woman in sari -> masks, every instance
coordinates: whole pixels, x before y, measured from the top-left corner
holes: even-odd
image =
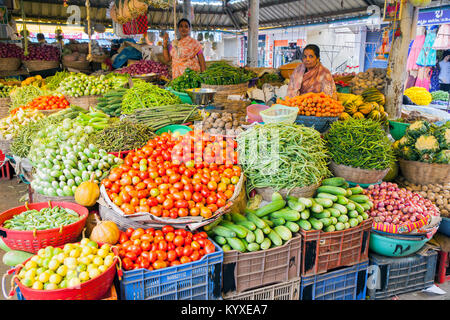
[[[293,97],[311,92],[316,93],[322,92],[331,97],[337,100],[337,91],[331,72],[320,63],[320,50],[318,46],[314,45],[307,45],[303,51],[302,63],[294,70],[291,76],[287,92],[288,96]]]
[[[168,43],[168,34],[165,32],[163,39],[163,51],[164,59],[166,63],[172,62],[172,78],[174,79],[183,74],[186,68],[199,72],[203,72],[206,68],[205,58],[204,57],[201,44],[190,36],[191,23],[186,19],[181,19],[178,23],[177,27],[180,35],[177,45],[169,48]]]

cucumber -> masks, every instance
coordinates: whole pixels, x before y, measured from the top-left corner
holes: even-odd
[[[304,209],[306,210],[303,210],[300,214],[301,219],[306,220],[310,217],[310,213],[309,209]]]
[[[3,263],[8,266],[13,267],[19,264],[21,264],[33,256],[35,255],[33,254],[28,252],[15,250],[10,250],[3,255]]]
[[[327,186],[321,185],[317,190],[318,193],[327,193],[335,195],[340,195],[345,196],[346,194],[346,189],[340,188],[342,187],[331,186]]]
[[[352,210],[346,214],[350,217],[348,218],[355,218],[359,215],[357,211],[356,210]]]
[[[261,229],[257,229],[253,232],[255,236],[255,242],[259,244],[263,244],[262,243],[264,240],[264,234]]]
[[[332,223],[334,226],[337,222],[338,224],[338,222],[337,218],[332,216],[333,217],[328,218],[332,221]]]
[[[323,211],[324,210],[323,206],[317,203],[313,200],[312,199],[313,204],[311,208],[312,213],[319,213]]]
[[[352,196],[352,191],[350,189],[346,189],[346,193],[345,196],[348,197]]]
[[[293,210],[300,212],[304,210],[305,209],[305,205],[302,203],[296,200],[290,199],[292,200],[288,200],[288,207]]]
[[[350,218],[348,222],[349,222],[351,228],[356,227],[359,223],[360,222],[356,219],[354,218]]]
[[[306,208],[308,208],[312,207],[313,204],[311,200],[307,198],[301,197],[297,199],[299,200],[298,201],[305,205]]]
[[[268,238],[264,238],[264,239],[260,245],[261,250],[265,250],[269,249],[272,243],[270,239]]]
[[[287,226],[279,225],[281,226],[276,226],[273,230],[279,235],[281,239],[285,241],[290,241],[288,240],[292,239],[292,233],[289,228],[285,227]]]
[[[312,217],[311,216],[308,220],[311,224],[312,228],[316,230],[322,230],[323,228],[323,223],[319,220],[316,219]]]
[[[290,231],[294,233],[298,232],[300,228],[298,224],[294,222],[288,221],[285,225]]]
[[[241,241],[241,239],[234,237],[227,237],[226,239],[228,243],[233,250],[238,250],[236,251],[244,252],[246,251],[246,247],[243,241]]]
[[[338,218],[337,218],[339,222],[344,223],[348,222],[349,218],[347,215],[342,215]]]
[[[283,200],[283,199],[282,195],[278,192],[274,192],[271,197],[271,201],[273,202],[279,200]]]
[[[345,226],[342,222],[338,222],[335,226],[336,231],[340,231],[345,229]]]
[[[290,209],[284,209],[286,210],[281,210],[274,212],[270,214],[271,218],[276,218],[274,219],[281,218],[282,218],[286,220],[287,221],[298,221],[300,218],[300,214],[298,211]]]
[[[226,228],[220,225],[218,225],[214,227],[210,230],[213,232],[217,235],[227,238],[231,238],[236,237],[236,233],[228,228]]]
[[[328,227],[328,226],[332,225],[332,221],[331,218],[323,218],[318,220],[322,222],[324,227]]]
[[[227,244],[226,238],[225,238],[221,236],[215,236],[214,238],[215,242],[219,244],[219,245],[223,245]]]
[[[220,217],[216,219],[216,220],[209,224],[204,226],[203,229],[206,231],[211,231],[213,227],[217,226],[223,219],[223,216],[220,216]]]
[[[332,217],[336,217],[336,218],[340,216],[341,214],[341,213],[338,209],[331,207],[333,208],[327,208],[327,209],[331,214]]]
[[[244,245],[246,250],[247,250],[248,244],[248,242],[244,239],[246,238],[243,238],[238,240],[242,240],[241,241]]]
[[[284,200],[276,200],[260,208],[259,208],[255,211],[255,215],[258,217],[262,217],[267,215],[271,213],[279,210],[285,207],[286,203]]]
[[[336,231],[335,225],[330,225],[328,226],[322,230],[325,232],[332,232]]]
[[[272,218],[271,220],[274,224],[274,226],[278,226],[283,225],[286,223],[286,220],[282,218]]]
[[[356,207],[354,203],[353,202],[349,202],[345,205],[347,209],[351,211],[356,209]]]
[[[269,234],[268,232],[268,237],[275,246],[281,246],[283,242],[282,241],[281,237],[273,230],[271,230]]]
[[[297,223],[301,229],[306,230],[304,231],[308,231],[311,230],[312,226],[310,222],[307,220],[302,220],[304,219],[297,221]]]
[[[258,251],[260,249],[260,245],[257,243],[249,243],[248,247],[247,245],[247,250],[250,252]]]
[[[246,217],[243,215],[239,213],[231,213],[231,218],[234,223],[242,222],[247,221],[248,221]]]
[[[4,242],[2,237],[0,237],[0,248],[4,250],[6,252],[12,251],[11,250]]]
[[[228,221],[222,221],[221,226],[225,227],[235,232],[238,238],[244,238],[247,236],[248,230],[244,227],[233,223]]]
[[[246,215],[248,220],[254,223],[257,227],[258,228],[262,229],[267,227],[267,224],[255,214],[250,211],[251,210],[246,209]]]
[[[365,221],[366,220],[369,218],[369,215],[365,212],[364,211],[361,215]]]
[[[364,211],[369,211],[371,208],[370,204],[366,202],[364,203],[359,204],[363,207]]]
[[[355,218],[357,219],[359,223],[361,223],[365,220],[364,219],[362,215],[359,215]]]
[[[364,189],[362,187],[358,186],[351,188],[350,189],[353,195],[357,195],[363,193]]]
[[[268,226],[272,228],[275,224],[273,223],[275,222],[269,219],[263,218],[262,219],[267,225]]]
[[[364,208],[358,203],[353,201],[353,200],[349,200],[355,205],[355,210],[360,214],[364,213]]]
[[[348,211],[346,207],[337,203],[334,203],[333,205],[333,209],[334,208],[340,211],[341,214],[346,214]]]
[[[339,204],[344,205],[348,204],[349,202],[349,200],[344,196],[337,196],[337,198],[338,198],[336,202]]]
[[[364,203],[370,200],[368,196],[361,194],[357,195],[353,195],[349,197],[349,199],[355,202],[360,203]]]
[[[316,195],[316,199],[319,198],[323,198],[333,200],[331,201],[336,202],[338,199],[339,198],[335,195],[334,195],[327,193],[319,193]]]
[[[223,217],[223,221],[229,221],[231,222],[232,220],[231,215],[227,213],[228,214],[224,214]]]
[[[331,177],[333,178],[328,178],[323,180],[322,183],[323,186],[333,186],[338,187],[344,184],[346,181],[344,178],[340,177]]]
[[[246,228],[251,231],[257,230],[256,229],[257,227],[256,226],[253,222],[246,220],[245,221],[237,222],[235,223],[238,225],[240,225]]]
[[[346,222],[344,223],[345,229],[349,229],[351,227],[349,222]]]
[[[269,226],[266,227],[262,229],[262,230],[264,234],[268,235],[272,230]]]
[[[246,241],[250,243],[255,242],[256,238],[255,234],[251,231],[248,231],[247,235],[245,239],[246,239]]]
[[[331,217],[331,214],[329,210],[325,209],[320,213],[312,213],[312,216],[317,219],[327,218]]]
[[[332,206],[333,204],[333,200],[324,198],[315,198],[314,201],[315,203],[320,205],[325,208],[333,207]]]
[[[349,184],[346,180],[345,183],[339,187],[346,189],[349,188],[350,185]]]

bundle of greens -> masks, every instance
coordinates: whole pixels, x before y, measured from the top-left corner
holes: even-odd
[[[320,133],[312,128],[301,125],[289,124],[270,123],[262,125],[258,125],[240,134],[237,138],[238,146],[239,162],[247,178],[247,192],[257,188],[271,187],[276,191],[283,189],[292,189],[296,187],[303,187],[316,184],[331,174],[327,166],[328,157],[324,142],[320,137]]]
[[[180,76],[174,79],[170,82],[170,87],[174,90],[178,92],[185,92],[186,89],[199,88],[201,85],[201,78],[199,74],[199,73],[188,68],[187,68],[184,73]]]
[[[123,97],[121,110],[122,114],[131,114],[134,110],[144,108],[149,108],[166,105],[172,105],[182,103],[179,97],[168,91],[160,88],[158,86],[139,80],[135,80],[132,88],[127,91]]]
[[[144,146],[154,135],[150,128],[142,124],[134,123],[126,119],[119,120],[115,118],[106,128],[94,135],[90,136],[88,142],[93,144],[100,149],[104,149],[108,152],[117,152],[140,148]]]
[[[351,118],[344,121],[334,121],[325,137],[331,158],[335,163],[356,168],[378,170],[383,170],[389,167],[396,160],[388,137],[379,122],[369,119],[359,119]]]
[[[237,84],[244,83],[256,77],[255,73],[251,71],[248,71],[242,68],[233,67],[226,63],[222,62],[217,62],[210,65],[207,70],[200,74],[201,79],[201,83],[209,85],[232,85]]]

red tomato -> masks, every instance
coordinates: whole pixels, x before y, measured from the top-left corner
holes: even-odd
[[[165,268],[167,267],[167,263],[164,261],[159,260],[155,261],[152,265],[152,267],[155,269],[160,269]]]
[[[183,246],[184,244],[184,240],[185,240],[183,236],[179,235],[177,235],[173,240],[173,244],[178,247]]]
[[[141,249],[144,251],[147,251],[151,249],[151,243],[149,241],[143,240],[145,241],[142,241],[141,245]]]
[[[148,234],[146,229],[146,233],[142,235],[140,239],[141,239],[142,242],[147,241],[151,243],[153,240],[153,234],[152,236],[149,232]]]
[[[173,200],[169,199],[166,199],[163,203],[163,205],[164,209],[168,209],[168,210],[172,208],[173,208]]]
[[[169,242],[173,242],[173,241],[175,237],[175,233],[173,232],[167,232],[165,236],[165,240]]]
[[[167,225],[162,228],[162,232],[165,234],[169,233],[173,233],[175,231],[174,227],[170,226],[171,225]]]
[[[187,256],[182,256],[180,259],[180,263],[183,264],[188,263],[193,261]]]
[[[132,228],[128,228],[125,232],[126,235],[129,239],[134,231],[134,229]]]
[[[191,246],[190,245],[186,245],[185,243],[185,246],[183,250],[183,255],[186,256],[190,256],[192,254],[193,250]]]
[[[142,257],[150,261],[150,252],[148,251],[144,251],[141,253],[141,257]]]
[[[175,246],[173,243],[174,242],[168,242],[167,246],[167,250],[169,251],[171,250],[175,250],[176,247]]]
[[[132,240],[139,239],[145,232],[146,231],[142,228],[137,228],[139,229],[134,230],[131,235],[130,238]]]
[[[215,252],[215,247],[211,242],[205,245],[205,249],[204,249],[206,254],[212,253]]]
[[[200,254],[198,250],[194,250],[194,252],[189,256],[192,261],[196,261],[200,259],[201,258]]]
[[[157,260],[159,260],[163,261],[167,260],[167,252],[165,251],[160,250],[156,251],[157,253]]]
[[[148,259],[144,258],[141,259],[143,260],[139,263],[139,267],[142,268],[143,268],[147,269],[150,265],[150,261]]]
[[[145,234],[149,234],[153,236],[154,236],[155,232],[155,229],[153,228],[149,228],[145,230]]]
[[[197,241],[193,240],[195,241],[192,241],[191,246],[193,250],[198,250],[202,247],[200,245]]]
[[[218,201],[217,196],[213,195],[211,195],[207,197],[206,202],[208,204],[214,204]]]
[[[152,206],[150,209],[150,214],[154,215],[155,216],[160,217],[162,215],[162,211],[161,207],[157,206]]]
[[[179,257],[183,256],[183,248],[184,247],[180,246],[178,247],[177,247],[174,249],[177,254],[177,257]]]
[[[131,261],[135,261],[137,259],[137,255],[133,252],[129,251],[125,253],[125,257],[131,260]]]
[[[122,259],[122,265],[123,269],[127,271],[132,270],[134,266],[133,262],[130,258],[124,257],[126,258]]]
[[[158,244],[158,249],[162,251],[167,251],[167,241],[163,240],[161,240]]]
[[[202,194],[198,192],[195,192],[192,196],[192,200],[197,203],[202,202],[203,198]]]
[[[133,253],[137,256],[139,256],[142,252],[142,248],[141,250],[140,246],[136,245],[133,245],[128,248],[128,251]]]
[[[121,232],[119,239],[119,243],[122,244],[130,239],[128,237],[126,234],[127,233]]]
[[[157,259],[157,252],[155,251],[150,251],[148,255],[149,256],[148,260],[149,258],[150,263],[152,263],[156,261]]]

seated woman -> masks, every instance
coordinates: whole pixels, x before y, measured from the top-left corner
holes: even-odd
[[[295,69],[291,75],[287,93],[291,98],[303,94],[312,92],[314,93],[318,93],[322,92],[331,97],[337,100],[337,92],[333,77],[332,76],[330,71],[321,64],[320,59],[320,50],[318,46],[314,45],[307,45],[303,51],[302,63]]]
[[[189,68],[195,71],[202,72],[206,70],[206,64],[201,44],[190,36],[191,23],[186,19],[181,19],[178,23],[177,27],[180,35],[177,46],[169,48],[168,43],[168,34],[164,33],[164,38],[163,49],[164,59],[166,63],[172,62],[172,78],[174,79],[183,74],[186,68]]]

